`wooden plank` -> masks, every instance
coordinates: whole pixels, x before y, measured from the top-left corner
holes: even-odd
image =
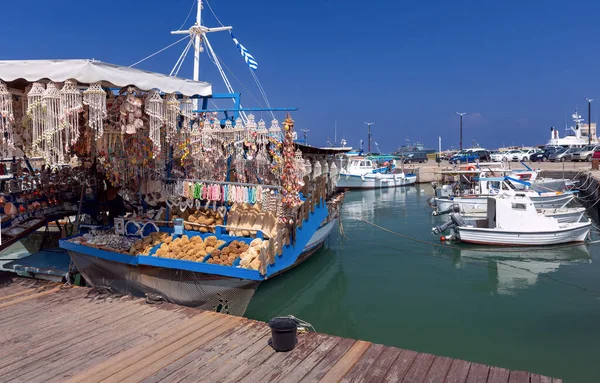
[[[148,312],[135,312],[127,316],[121,321],[117,321],[115,326],[108,326],[90,331],[89,332],[84,323],[82,327],[83,334],[73,334],[67,331],[68,337],[63,336],[59,336],[54,339],[50,348],[44,344],[41,352],[35,349],[33,353],[29,354],[13,362],[7,367],[0,370],[7,379],[26,376],[30,373],[34,373],[36,369],[45,368],[54,362],[64,358],[68,360],[69,355],[76,354],[79,348],[81,354],[86,352],[82,350],[92,349],[97,346],[101,347],[103,343],[110,335],[116,337],[123,332],[124,328],[120,325],[122,321],[130,326],[134,326],[139,322],[142,326],[146,321],[147,317],[143,316],[144,313],[153,316],[157,312],[146,308]],[[105,334],[109,331],[109,335]]]
[[[433,363],[435,358],[435,355],[424,353],[419,353],[415,359],[404,377],[403,382],[421,382],[426,375]]]
[[[266,333],[260,324],[256,322],[250,321],[245,325],[230,330],[226,333],[210,342],[205,346],[194,351],[143,380],[145,383],[158,382],[163,380],[174,381],[179,381],[192,373],[196,379],[201,380],[201,374],[205,373],[216,365],[221,366],[219,360],[238,351],[240,347],[255,337],[262,337]]]
[[[261,353],[268,348],[267,342],[270,337],[270,331],[250,344],[244,344],[240,346],[240,352],[234,352],[234,355],[231,355],[220,364],[214,366],[214,368],[209,375],[203,374],[211,377],[206,380],[213,382],[221,382],[229,377],[235,376],[239,371],[244,369],[245,364],[255,363],[257,365],[262,362]],[[189,374],[179,382],[198,382],[194,374]],[[223,368],[220,366],[227,366],[227,368]]]
[[[446,383],[462,383],[466,382],[467,377],[469,373],[469,370],[471,366],[471,363],[466,361],[455,359],[452,363],[451,367],[446,376]]]
[[[64,300],[63,290],[54,294],[48,296],[44,296],[43,299],[35,300],[30,300],[25,303],[5,307],[4,309],[0,309],[0,326],[4,326],[6,324],[15,320],[20,316],[25,317],[30,314],[56,306]],[[36,295],[37,298],[40,295]]]
[[[417,352],[408,350],[402,350],[388,371],[384,378],[384,381],[389,382],[400,382],[404,377],[412,365],[418,354]]]
[[[530,375],[528,372],[522,371],[510,371],[509,378],[509,382],[512,383],[529,383],[530,381]]]
[[[30,288],[12,294],[6,295],[2,295],[0,291],[0,301],[5,301],[13,298],[19,296],[32,293],[41,290],[38,288]]]
[[[329,351],[330,351],[339,343],[341,338],[333,336],[328,336],[318,347],[291,371],[285,376],[286,383],[295,383],[299,381],[321,361]]]
[[[211,380],[214,382],[238,382],[245,377],[255,368],[257,368],[276,353],[266,342],[270,337],[270,336],[265,339],[265,343],[258,345],[264,346],[247,360],[242,360],[240,364],[236,368],[231,371],[227,371],[223,372],[218,380]],[[192,376],[191,374],[184,382],[188,382]]]
[[[552,381],[554,383],[563,383],[562,379],[553,378]]]
[[[396,360],[400,354],[402,350],[398,348],[394,347],[386,347],[380,356],[371,367],[368,371],[366,382],[375,383],[381,382],[384,378],[390,368]]]
[[[119,335],[106,340],[90,350],[85,349],[80,351],[78,350],[70,355],[64,366],[53,368],[51,373],[43,374],[38,377],[44,380],[50,380],[63,381],[85,370],[90,367],[103,362],[115,355],[152,339],[157,335],[174,327],[184,319],[182,318],[173,318],[172,313],[159,310],[154,310],[158,315],[153,318],[151,322],[144,323],[143,326],[136,326],[133,331],[119,332]]]
[[[138,382],[149,376],[214,339],[234,327],[242,325],[240,318],[231,316],[220,321],[216,321],[212,322],[204,328],[193,334],[170,345],[163,350],[152,355],[110,377],[110,381]]]
[[[531,374],[530,379],[530,383],[541,383],[541,379],[540,375],[536,374]],[[551,383],[551,381],[549,381],[545,383]]]
[[[61,287],[56,287],[51,289],[27,296],[15,299],[11,301],[3,303],[0,303],[0,309],[11,306],[16,304],[34,299],[36,299],[59,291]]]
[[[446,357],[440,356],[436,356],[430,368],[425,377],[426,382],[436,383],[438,382],[445,381],[446,376],[448,373],[452,364],[453,359]]]
[[[47,380],[66,371],[72,372],[71,376],[77,371],[83,370],[82,364],[85,364],[93,355],[114,354],[116,349],[124,345],[128,348],[132,347],[141,342],[149,339],[153,335],[154,331],[148,331],[143,329],[151,329],[158,326],[168,318],[170,313],[155,310],[151,310],[148,314],[141,317],[137,316],[132,317],[126,324],[121,323],[120,326],[111,328],[109,332],[99,332],[96,336],[85,341],[72,344],[65,350],[51,356],[48,360],[49,362],[31,372],[18,377],[31,382],[38,380]]]
[[[244,382],[285,381],[287,373],[305,359],[310,353],[316,349],[321,342],[327,338],[327,335],[312,333],[306,333],[298,336],[299,341],[294,350],[287,352],[277,352],[258,368],[255,369],[240,382]]]
[[[488,383],[504,383],[508,382],[509,374],[509,370],[503,368],[495,367],[490,367],[490,372],[488,378]]]
[[[36,321],[26,319],[28,326],[22,326],[22,322],[14,325],[21,327],[8,326],[6,327],[2,326],[3,332],[0,336],[0,357],[4,354],[8,353],[13,354],[23,348],[29,347],[30,344],[41,342],[52,337],[58,332],[63,332],[65,326],[71,326],[70,331],[78,323],[82,321],[91,322],[99,318],[105,317],[109,317],[115,313],[119,313],[131,307],[128,303],[124,302],[119,305],[110,304],[106,305],[94,303],[88,303],[79,299],[75,299],[64,306],[58,305],[44,312],[44,315],[37,315],[43,319]],[[32,332],[32,327],[39,329],[43,328],[43,331]]]
[[[357,362],[354,366],[345,376],[342,380],[342,382],[361,382],[366,381],[366,374],[369,369],[375,362],[380,356],[384,352],[385,346],[378,344],[373,344],[368,349]]]
[[[109,377],[126,367],[163,348],[195,331],[202,326],[211,322],[217,319],[214,313],[208,312],[202,312],[197,316],[192,318],[184,322],[178,326],[160,335],[153,340],[116,355],[112,358],[85,371],[69,379],[68,382],[99,381]]]
[[[488,381],[489,371],[490,371],[490,367],[486,365],[476,363],[472,363],[467,377],[467,383],[484,383]]]
[[[140,329],[140,331],[131,333],[135,338],[128,342],[123,338],[118,339],[108,343],[103,343],[100,348],[97,348],[88,353],[85,353],[85,360],[81,360],[73,359],[69,364],[68,368],[61,368],[56,370],[57,374],[52,380],[61,382],[91,367],[103,362],[117,354],[139,345],[176,326],[186,319],[182,318],[175,318],[174,320],[166,319],[159,319],[155,325],[147,325],[143,328],[151,331]]]
[[[83,323],[75,328],[71,328],[67,327],[62,335],[60,333],[49,341],[41,343],[38,347],[31,347],[21,354],[10,355],[0,361],[0,372],[4,373],[21,368],[29,363],[50,358],[57,352],[67,348],[73,343],[81,343],[103,331],[111,330],[105,326],[122,321],[126,321],[128,317],[133,317],[138,316],[143,313],[143,308],[139,307],[111,317],[103,317],[91,324]]]
[[[339,382],[354,366],[371,345],[372,343],[358,340],[344,355],[327,373],[320,381],[321,383]]]
[[[319,380],[324,377],[331,367],[340,360],[343,356],[357,341],[351,339],[343,338],[338,343],[332,350],[325,355],[319,363],[302,378],[301,382],[314,382]]]

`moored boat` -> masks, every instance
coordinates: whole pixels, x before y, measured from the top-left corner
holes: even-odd
[[[527,197],[502,195],[494,197],[488,197],[487,208],[487,219],[476,222],[476,226],[467,224],[461,217],[456,214],[451,215],[451,221],[433,229],[434,233],[438,234],[450,228],[455,229],[457,239],[463,242],[490,245],[519,245],[528,246],[551,245],[573,242],[584,242],[591,228],[591,221],[572,223],[559,223],[557,219],[545,216],[536,210],[533,202]]]
[[[339,174],[339,179],[336,186],[340,189],[366,189],[389,188],[412,185],[416,182],[416,174],[407,174],[397,170],[393,162],[388,164],[387,166],[377,167],[371,159],[363,157],[349,157],[344,165],[342,165]]]

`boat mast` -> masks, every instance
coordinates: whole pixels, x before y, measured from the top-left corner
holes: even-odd
[[[178,35],[183,35],[188,34],[194,38],[194,66],[193,81],[200,81],[199,71],[200,69],[200,54],[203,50],[202,45],[203,38],[205,38],[206,33],[224,31],[233,29],[231,26],[226,26],[211,28],[202,25],[202,21],[201,18],[203,5],[202,4],[202,0],[197,0],[197,11],[195,24],[187,30],[182,30],[172,31],[171,34]],[[198,110],[198,99],[194,99],[194,110]]]
[[[201,38],[199,33],[196,33],[194,37],[194,66],[193,81],[199,81],[200,60]],[[196,21],[195,26],[201,26],[202,1],[203,0],[197,0],[197,10]],[[195,104],[195,108],[197,109],[197,100],[198,99],[194,100]]]
[[[368,125],[368,152],[370,155],[371,151],[371,126],[375,124],[374,122],[363,122]]]

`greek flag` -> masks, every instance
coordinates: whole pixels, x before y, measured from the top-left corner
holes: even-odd
[[[233,40],[240,52],[242,56],[247,64],[251,69],[256,70],[258,66],[258,64],[254,58],[247,50],[244,46],[240,44],[236,38],[234,36],[231,32],[231,36]]]

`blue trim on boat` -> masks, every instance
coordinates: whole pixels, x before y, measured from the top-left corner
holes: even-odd
[[[325,202],[322,200],[309,215],[309,219],[304,221],[302,227],[297,227],[295,245],[284,246],[282,256],[276,256],[275,265],[268,265],[266,275],[262,276],[258,271],[232,266],[226,266],[152,256],[160,245],[154,247],[149,256],[141,255],[132,256],[116,252],[109,251],[69,242],[68,238],[60,240],[59,247],[103,259],[135,266],[140,265],[145,265],[175,269],[185,270],[234,278],[260,281],[291,267],[306,250],[305,247],[309,244],[310,240],[317,231],[324,226],[323,222],[327,219],[329,213]],[[227,244],[235,239],[250,243],[254,238],[236,237],[223,234],[222,228],[217,228],[217,234],[184,231],[187,236],[200,236],[204,238],[208,236],[215,236],[219,239],[225,240]],[[262,232],[258,235],[262,237]]]

